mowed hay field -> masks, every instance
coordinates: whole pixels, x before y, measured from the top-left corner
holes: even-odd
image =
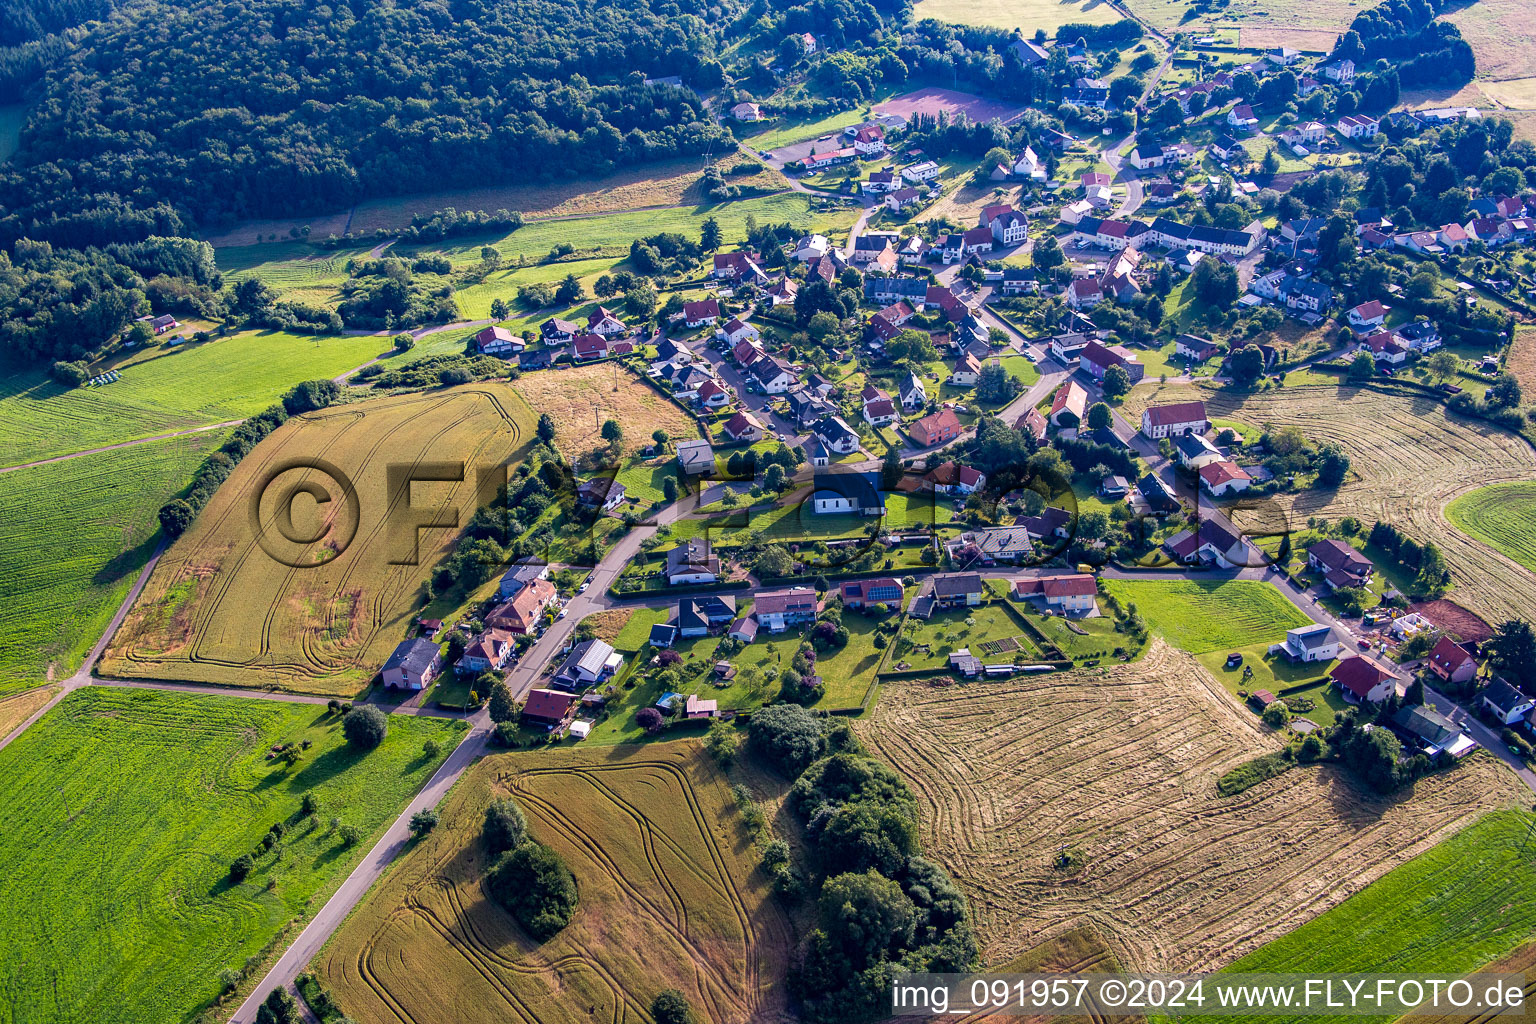
[[[96,1024],[190,1021],[220,990],[219,971],[240,968],[295,918],[317,908],[443,759],[422,754],[428,737],[449,750],[459,736],[445,720],[393,715],[384,744],[364,754],[351,749],[341,736],[340,720],[322,706],[94,686],[74,693],[0,752],[0,812],[10,826],[0,834],[0,948],[6,1021],[87,1021]],[[240,885],[228,881],[228,866],[279,821],[289,826],[285,836]],[[270,744],[308,740],[313,744],[294,768],[265,758]],[[359,830],[362,840],[350,848],[328,824],[332,816]],[[306,792],[319,800],[318,825],[299,813]]]
[[[1529,840],[1536,818],[1524,811],[1510,810],[1488,815],[1381,878],[1337,907],[1232,964],[1231,971],[1262,974],[1299,973],[1425,974],[1450,978],[1478,969],[1507,955],[1536,930],[1536,901],[1521,897],[1536,888],[1536,861],[1530,856]],[[1304,1016],[1226,1015],[1216,1018],[1200,1016],[1188,1020],[1258,1021],[1307,1020]],[[1392,1017],[1379,1015],[1353,1019],[1387,1021]],[[1426,1016],[1415,1014],[1401,1019],[1419,1021]],[[1514,954],[1529,963],[1530,953]]]
[[[1507,369],[1515,376],[1523,389],[1536,392],[1536,327],[1519,327],[1507,357]]]
[[[616,363],[598,363],[523,375],[513,385],[536,413],[549,415],[555,422],[557,447],[567,458],[575,458],[606,444],[601,437],[602,422],[615,419],[624,431],[624,449],[632,453],[652,444],[652,432],[660,426],[675,440],[701,437],[695,420],[671,401],[634,376],[633,372]]]
[[[1444,17],[1455,24],[1473,49],[1480,79],[1505,80],[1536,76],[1536,25],[1531,17],[1531,8],[1527,0],[1479,0],[1475,3],[1457,6]]]
[[[1283,641],[1287,630],[1311,623],[1272,583],[1255,581],[1141,580],[1105,579],[1104,588],[1124,604],[1134,603],[1148,626],[1178,648],[1196,654],[1266,642]]]
[[[1287,37],[1291,46],[1324,49],[1329,47],[1318,45],[1317,31],[1343,32],[1358,13],[1374,5],[1367,0],[1244,0],[1233,1],[1201,24],[1217,26],[1236,26],[1240,28],[1242,46],[1275,45],[1256,42],[1255,30],[1261,30],[1266,41],[1288,31],[1304,30]],[[1129,6],[1137,15],[1167,34],[1190,30],[1190,24],[1183,20],[1189,6],[1181,0],[1130,0]]]
[[[1217,797],[1214,782],[1225,770],[1280,746],[1272,734],[1238,706],[1191,657],[1157,640],[1141,662],[964,688],[888,682],[874,714],[854,726],[881,758],[900,771],[920,798],[924,850],[942,861],[966,889],[981,933],[986,964],[1002,964],[1062,930],[1095,927],[1127,970],[1172,971],[1215,969],[1306,921],[1488,809],[1509,806],[1525,792],[1511,772],[1490,758],[1475,756],[1451,773],[1421,779],[1412,793],[1385,799],[1367,794],[1336,767],[1300,768],[1227,799]],[[1054,870],[1053,859],[1064,849],[1077,851],[1083,868],[1071,877]]]
[[[184,487],[207,455],[221,444],[226,432],[218,431],[143,444],[0,474],[0,594],[0,695],[70,675],[101,635],[138,574],[153,553],[161,537],[157,516],[159,507]]]
[[[1536,573],[1536,482],[1492,485],[1458,496],[1446,507],[1446,514],[1452,523],[1469,535],[1491,546]]]
[[[408,631],[413,612],[425,598],[423,583],[457,537],[457,529],[413,530],[408,524],[457,510],[459,524],[466,524],[476,508],[479,471],[517,462],[533,437],[534,414],[510,386],[501,381],[378,399],[293,417],[245,457],[189,530],[167,551],[103,659],[102,674],[284,689],[326,695],[357,694]],[[431,464],[464,465],[462,481],[390,486],[390,469],[432,471]],[[355,501],[322,469],[290,468],[320,458],[349,478],[355,488]],[[291,527],[278,520],[288,494],[293,494]],[[391,564],[411,558],[414,540],[418,564]],[[284,537],[319,540],[290,545]],[[313,497],[290,489],[316,487]]]
[[[1449,416],[1438,401],[1359,388],[1324,386],[1285,387],[1248,395],[1193,385],[1158,385],[1135,388],[1125,403],[1124,413],[1137,421],[1146,405],[1203,398],[1211,418],[1235,420],[1256,428],[1296,426],[1314,443],[1331,440],[1340,444],[1351,458],[1351,475],[1340,488],[1274,495],[1262,500],[1239,501],[1231,514],[1240,527],[1255,535],[1303,529],[1307,518],[1356,516],[1368,527],[1377,520],[1391,523],[1421,543],[1432,540],[1444,552],[1455,586],[1453,599],[1495,623],[1511,617],[1536,618],[1536,574],[1457,529],[1446,519],[1445,506],[1455,496],[1488,484],[1536,480],[1536,453],[1524,440],[1488,423]]]
[[[44,686],[16,693],[0,698],[0,741],[50,700],[60,689],[56,686]]]
[[[650,1001],[664,987],[682,990],[701,1019],[716,1024],[777,1019],[784,1009],[783,978],[792,936],[788,923],[769,892],[724,779],[692,741],[593,750],[569,749],[483,758],[458,784],[445,804],[440,825],[401,861],[332,939],[313,965],[346,1014],[358,1020],[434,1024],[576,1024],[649,1020]],[[511,916],[484,895],[480,881],[489,864],[479,837],[485,806],[510,793],[527,813],[533,837],[557,850],[576,878],[581,902],[570,925],[541,946],[526,936]]]
[[[1053,35],[1062,24],[1105,24],[1119,19],[1121,15],[1104,0],[920,0],[913,12],[918,19],[931,18],[948,23],[1006,29],[1019,28],[1027,39],[1035,30],[1042,29]]]

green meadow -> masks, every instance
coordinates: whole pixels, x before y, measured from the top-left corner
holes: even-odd
[[[1536,482],[1511,482],[1482,487],[1457,497],[1446,506],[1445,513],[1450,522],[1467,535],[1486,544],[1532,571],[1536,571]]]
[[[189,1021],[221,991],[221,971],[238,972],[292,922],[318,907],[438,765],[460,735],[444,720],[392,715],[384,744],[367,754],[352,751],[341,736],[340,719],[321,706],[140,690],[89,688],[73,695],[0,753],[0,813],[9,824],[0,839],[0,949],[4,954],[5,1020],[130,1024]],[[277,822],[287,830],[270,852],[259,854],[248,878],[233,885],[227,875],[231,860],[248,853]],[[311,743],[293,768],[266,758],[270,745]],[[312,815],[300,811],[306,793],[319,802]],[[438,754],[424,754],[426,739],[438,741]]]
[[[1283,640],[1288,629],[1309,624],[1310,620],[1268,582],[1249,581],[1133,580],[1105,579],[1105,589],[1126,605],[1134,603],[1149,628],[1173,645],[1194,654]]]
[[[0,474],[0,549],[6,553],[0,564],[0,591],[7,595],[0,616],[0,694],[36,685],[48,677],[50,664],[57,679],[71,674],[106,626],[141,568],[152,554],[160,536],[156,511],[186,484],[208,453],[224,441],[227,431],[213,431],[104,452]]]

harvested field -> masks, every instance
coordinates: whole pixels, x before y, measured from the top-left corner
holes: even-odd
[[[1458,26],[1467,42],[1473,47],[1479,79],[1504,80],[1536,76],[1536,25],[1530,15],[1530,7],[1526,0],[1478,0],[1474,3],[1459,4],[1444,17]]]
[[[1347,21],[1339,28],[1307,28],[1282,25],[1239,25],[1239,45],[1245,48],[1263,50],[1283,46],[1326,53],[1331,52],[1343,28],[1347,26]]]
[[[1536,997],[1536,942],[1528,942],[1510,953],[1480,968],[1480,972],[1491,973],[1522,973],[1527,981],[1524,988],[1525,1003],[1529,1006]],[[1499,1014],[1469,1013],[1438,1015],[1426,1013],[1413,1014],[1400,1019],[1407,1024],[1483,1024],[1499,1021]]]
[[[291,418],[243,460],[186,534],[166,553],[103,659],[103,674],[275,688],[326,695],[359,693],[406,631],[424,596],[421,585],[457,537],[457,529],[413,529],[410,525],[454,510],[465,524],[477,505],[478,472],[518,462],[533,436],[534,414],[506,383],[491,382],[454,389],[377,399]],[[424,467],[428,464],[464,465],[463,480],[399,486],[390,483],[392,467]],[[350,497],[329,468],[311,468],[318,457],[351,480],[356,492]],[[279,518],[286,496],[293,523]]]
[[[1536,328],[1528,327],[1520,327],[1509,350],[1506,362],[1508,371],[1515,375],[1522,388],[1529,392],[1536,392]]]
[[[532,409],[555,420],[557,446],[566,457],[575,458],[604,445],[599,433],[603,421],[615,419],[623,429],[625,451],[634,452],[652,443],[651,434],[658,427],[666,429],[671,438],[699,437],[696,421],[678,406],[635,377],[631,371],[619,365],[599,363],[522,376],[514,386]]]
[[[995,117],[1007,121],[1019,115],[1024,108],[985,99],[974,94],[939,88],[926,88],[896,96],[875,106],[875,112],[885,114],[896,114],[909,118],[918,113],[933,115],[944,112],[951,116],[964,112],[973,122],[984,122]]]
[[[55,686],[44,686],[9,695],[0,699],[0,741],[52,698],[59,688]]]
[[[1116,20],[1121,16],[1106,0],[986,0],[980,3],[973,0],[921,0],[914,8],[914,16],[919,19],[930,18],[954,24],[1009,29],[1018,28],[1027,39],[1038,29],[1053,35],[1062,24],[1105,24]]]
[[[1338,441],[1353,461],[1348,481],[1336,490],[1310,490],[1239,503],[1232,513],[1239,525],[1255,535],[1301,529],[1310,515],[1336,519],[1350,514],[1368,525],[1379,519],[1394,524],[1416,540],[1436,542],[1445,555],[1456,588],[1449,596],[1492,622],[1512,617],[1536,618],[1536,573],[1451,525],[1445,506],[1459,495],[1492,484],[1536,480],[1536,454],[1523,439],[1485,422],[1448,416],[1440,403],[1423,397],[1360,388],[1327,386],[1287,387],[1247,395],[1195,385],[1138,386],[1126,400],[1125,415],[1138,419],[1146,405],[1201,398],[1212,417],[1235,420],[1255,427],[1296,425],[1312,442]]]
[[[321,952],[314,966],[347,1014],[359,1020],[446,1024],[489,1024],[510,1021],[568,1024],[648,1020],[650,999],[664,987],[682,990],[702,1020],[721,1023],[777,1019],[783,1010],[782,977],[792,937],[788,923],[768,891],[725,782],[694,741],[598,750],[567,750],[488,756],[472,768],[446,801],[440,825],[407,855]],[[556,849],[576,876],[581,902],[572,923],[542,946],[529,939],[506,912],[486,898],[479,882],[488,864],[478,836],[485,808],[493,798],[511,793],[525,809],[534,837]]]
[[[1216,35],[1222,27],[1237,27],[1240,46],[1251,49],[1276,44],[1257,40],[1285,41],[1286,45],[1313,50],[1329,48],[1318,43],[1324,34],[1336,35],[1344,30],[1360,11],[1372,5],[1368,0],[1233,0],[1203,22]],[[1169,35],[1197,30],[1200,26],[1184,20],[1190,8],[1183,0],[1131,0],[1129,7],[1138,16]]]
[[[889,682],[873,715],[854,726],[877,754],[902,773],[920,799],[924,848],[942,861],[966,889],[976,916],[987,964],[1003,963],[1071,927],[1093,926],[1128,970],[1203,971],[1219,967],[1315,916],[1487,810],[1511,805],[1525,793],[1515,777],[1491,758],[1475,756],[1453,772],[1420,780],[1412,793],[1384,799],[1362,791],[1337,767],[1299,768],[1226,799],[1216,797],[1215,779],[1231,768],[1279,745],[1189,656],[1157,640],[1142,662],[966,688],[961,700],[953,688]],[[1082,868],[1068,877],[1052,867],[1062,850],[1074,851]]]

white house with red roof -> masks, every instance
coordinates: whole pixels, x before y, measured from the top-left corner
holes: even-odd
[[[588,331],[606,337],[627,334],[629,329],[625,323],[606,308],[600,305],[593,310],[588,316]]]
[[[718,300],[713,296],[703,299],[684,303],[683,318],[686,327],[691,328],[714,324],[721,315]]]
[[[1075,426],[1080,424],[1086,416],[1088,393],[1082,386],[1074,381],[1069,380],[1060,387],[1055,395],[1049,415],[1049,422],[1055,426],[1063,426],[1063,417],[1068,413],[1076,422],[1067,422],[1066,426]]]
[[[608,353],[608,344],[607,339],[600,335],[593,333],[586,333],[577,336],[573,342],[573,348],[574,358],[579,361],[597,359],[606,357]]]
[[[522,338],[508,329],[497,325],[484,327],[475,336],[477,348],[481,354],[496,356],[523,351],[525,344]]]
[[[875,124],[861,126],[854,135],[853,148],[861,155],[867,157],[883,154],[886,150],[886,145],[883,126]]]
[[[1091,308],[1103,301],[1104,295],[1101,287],[1097,281],[1091,278],[1084,278],[1073,281],[1069,286],[1066,293],[1066,305],[1075,310],[1079,310]]]
[[[889,395],[883,390],[868,384],[861,393],[864,420],[875,428],[895,422],[898,418],[896,408]]]
[[[1246,490],[1251,484],[1251,476],[1238,465],[1228,460],[1223,460],[1205,464],[1198,471],[1201,484],[1213,497],[1221,497]]]
[[[1390,308],[1378,300],[1374,299],[1351,308],[1347,314],[1348,320],[1352,328],[1358,331],[1381,326]]]
[[[1394,674],[1378,661],[1365,656],[1354,656],[1339,661],[1329,674],[1345,698],[1352,703],[1380,703],[1395,693],[1397,680]]]
[[[1425,664],[1434,675],[1443,681],[1458,683],[1468,681],[1476,676],[1479,668],[1478,662],[1470,651],[1447,636],[1441,636],[1427,658]]]
[[[1141,433],[1154,441],[1188,432],[1202,434],[1210,427],[1203,401],[1192,401],[1149,407],[1142,414]]]
[[[1226,120],[1228,124],[1234,128],[1245,131],[1250,130],[1257,126],[1258,120],[1251,106],[1247,104],[1238,104],[1228,112]]]
[[[1096,608],[1097,580],[1090,574],[1059,574],[1026,579],[1019,579],[1014,581],[1013,594],[1018,599],[1039,599],[1047,606],[1069,614],[1082,614]]]

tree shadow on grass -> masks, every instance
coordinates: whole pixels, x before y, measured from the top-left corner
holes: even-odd
[[[297,773],[291,776],[291,785],[300,789],[312,789],[321,786],[350,768],[369,752],[357,751],[346,745],[331,748],[303,766]]]
[[[92,578],[92,583],[98,586],[114,584],[138,571],[150,558],[160,539],[159,531],[155,530],[136,545],[117,554],[97,571]]]

